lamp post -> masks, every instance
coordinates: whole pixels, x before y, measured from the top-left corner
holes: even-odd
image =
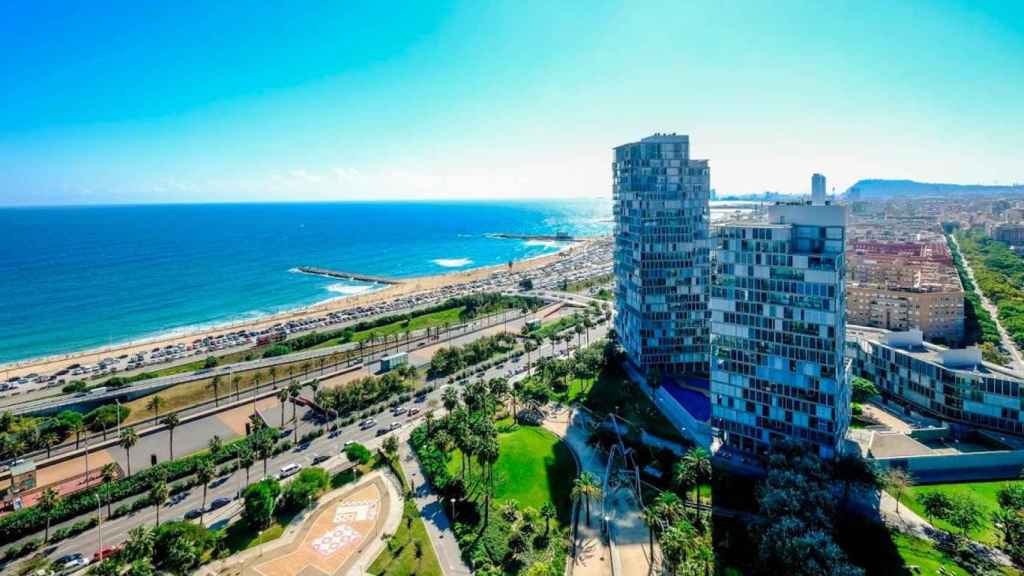
[[[98,491],[95,495],[97,500],[97,520],[98,550],[102,550],[102,514],[101,512],[102,508],[102,504]]]
[[[115,399],[116,408],[117,422],[117,432],[119,438],[121,434],[121,406],[119,400]]]

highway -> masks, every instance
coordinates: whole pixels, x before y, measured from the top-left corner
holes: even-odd
[[[338,433],[317,438],[305,449],[294,448],[268,460],[268,473],[275,474],[283,465],[294,462],[306,466],[310,465],[315,455],[321,454],[330,455],[331,459],[319,465],[330,470],[343,468],[348,462],[341,453],[343,443],[349,440],[362,443],[375,450],[387,435],[377,436],[377,430],[398,421],[402,426],[396,433],[405,436],[430,409],[431,405],[438,405],[445,385],[423,397],[405,402],[404,407],[420,407],[420,413],[412,419],[406,416],[394,416],[391,411],[386,411],[374,417],[378,426],[368,430],[360,429],[358,423],[340,429]],[[78,536],[57,543],[42,550],[49,558],[55,559],[68,554],[79,553],[91,557],[100,546],[101,537],[104,546],[123,542],[131,528],[140,525],[155,525],[156,511],[151,505],[132,514],[109,521]],[[194,487],[178,499],[168,502],[160,511],[161,522],[182,519],[185,513],[202,505],[202,487]],[[219,497],[236,498],[245,480],[245,470],[239,470],[214,481],[209,488],[207,502]],[[510,360],[487,371],[481,378],[519,375],[527,369],[525,356],[516,361]],[[231,504],[211,514],[206,520],[207,525],[219,528],[241,512],[241,501],[234,500]],[[533,362],[543,356],[564,355],[568,344],[552,345],[546,342],[532,354]],[[308,408],[300,407],[298,417],[300,424],[300,434],[311,429],[313,416]],[[265,420],[272,425],[279,420],[281,404],[264,413]],[[263,464],[259,459],[250,471],[252,481],[262,478]],[[607,325],[603,324],[592,331],[591,336],[594,342],[606,334]],[[81,516],[69,521],[51,526],[51,531],[63,526],[69,526],[85,517]],[[131,499],[113,503],[114,508],[136,498],[145,497],[144,493]],[[446,378],[440,378],[427,384],[442,383]],[[30,537],[41,538],[42,531]],[[106,508],[104,504],[100,513],[105,516]],[[290,409],[285,416],[290,419]]]

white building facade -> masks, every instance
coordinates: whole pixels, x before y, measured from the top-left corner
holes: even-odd
[[[614,268],[616,283],[616,329],[629,361],[643,376],[679,374],[706,376],[708,367],[709,211],[710,176],[707,160],[691,160],[688,135],[656,134],[640,141],[616,147],[614,152],[613,181],[615,228]]]
[[[710,301],[711,321],[711,425],[725,447],[745,453],[765,454],[774,440],[787,438],[816,447],[819,456],[832,457],[840,451],[850,418],[850,391],[848,371],[844,357],[846,304],[844,254],[847,216],[843,205],[797,203],[769,206],[766,220],[733,222],[719,225],[713,243],[715,259]]]

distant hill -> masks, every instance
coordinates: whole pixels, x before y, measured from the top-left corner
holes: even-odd
[[[857,182],[847,190],[846,195],[850,195],[853,190],[858,190],[860,199],[869,200],[899,198],[930,197],[945,197],[967,195],[1024,194],[1024,184],[1002,185],[987,185],[973,184],[967,185],[955,184],[918,182],[910,180],[899,180],[865,179]]]

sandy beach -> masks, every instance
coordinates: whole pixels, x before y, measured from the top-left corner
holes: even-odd
[[[104,358],[147,351],[154,348],[177,344],[188,344],[199,338],[235,332],[241,329],[258,330],[284,321],[321,316],[332,312],[381,303],[395,298],[486,279],[499,271],[521,271],[541,267],[556,261],[566,253],[586,244],[589,240],[580,240],[557,252],[515,262],[510,269],[507,265],[499,265],[413,278],[367,293],[337,298],[313,305],[259,318],[249,321],[243,321],[161,337],[151,338],[63,355],[28,360],[0,365],[0,374],[7,378],[33,373],[52,373],[75,363],[95,363]]]

